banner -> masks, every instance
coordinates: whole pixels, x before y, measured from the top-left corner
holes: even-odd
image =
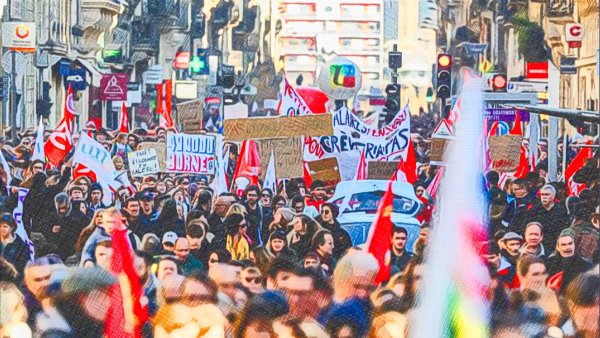
[[[500,136],[491,136],[489,139],[489,145],[492,161],[492,169],[496,170],[501,173],[506,172],[513,172],[518,168],[519,163],[521,144],[521,136],[517,135],[502,135]]]
[[[29,238],[25,229],[23,222],[23,204],[26,197],[30,189],[22,188],[18,188],[18,196],[17,207],[13,211],[13,217],[17,225],[17,230],[16,228],[15,234],[19,236],[28,246],[30,256],[32,260],[35,258],[34,251],[34,247],[33,243]]]
[[[158,157],[156,149],[143,149],[138,151],[128,153],[129,165],[129,169],[133,177],[142,177],[147,175],[156,173],[160,171]]]
[[[282,97],[277,110],[279,115],[285,116],[308,115],[312,115],[313,113],[308,106],[305,101],[296,91],[289,83],[284,76],[282,83],[283,88],[281,92]]]
[[[115,168],[109,152],[101,144],[90,137],[86,134],[82,133],[76,149],[73,156],[73,163],[81,163],[94,172],[98,175],[98,180],[100,180],[99,174],[107,178],[113,179],[119,175]]]
[[[127,101],[128,79],[127,74],[103,74],[100,83],[101,100],[106,101]]]
[[[259,152],[261,159],[262,168],[261,172],[265,175],[267,172],[267,167],[271,154],[274,154],[276,171],[277,171],[277,179],[303,177],[303,171],[302,141],[300,137],[295,137],[293,138],[283,139],[261,140],[257,141]]]
[[[215,174],[215,137],[206,135],[189,135],[178,133],[167,133],[167,172],[178,173]]]
[[[373,128],[362,121],[344,106],[333,115],[333,124],[334,132],[332,136],[324,136],[316,138],[305,137],[304,160],[310,161],[342,155],[346,153],[354,152],[359,153],[365,150],[365,158],[370,161],[393,160],[401,157],[404,158],[410,137],[410,114],[406,105],[388,125],[380,129]]]

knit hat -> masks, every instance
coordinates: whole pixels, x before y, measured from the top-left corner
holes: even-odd
[[[562,237],[570,237],[574,240],[575,239],[575,235],[574,231],[570,228],[564,228],[560,233],[559,238]]]
[[[104,270],[96,267],[91,268],[76,267],[70,268],[65,280],[62,284],[62,293],[66,295],[71,294],[78,294],[87,293],[92,291],[106,288],[118,282],[117,278]]]
[[[274,239],[280,239],[287,242],[286,235],[286,233],[282,230],[275,230],[270,236],[270,241]]]
[[[99,183],[95,183],[91,185],[90,189],[90,193],[94,191],[98,191],[98,190],[102,192],[103,191],[102,187]]]

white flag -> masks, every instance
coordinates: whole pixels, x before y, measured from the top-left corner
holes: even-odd
[[[277,181],[275,167],[275,160],[273,151],[272,150],[267,170],[263,186],[263,189],[267,188],[271,189],[271,191],[273,195],[277,193]]]
[[[44,161],[45,163],[44,141],[44,129],[45,131],[44,125],[42,120],[40,120],[37,130],[35,145],[33,154],[31,159],[32,161],[37,160]]]
[[[23,222],[23,202],[29,191],[29,189],[23,188],[18,188],[18,198],[17,207],[13,211],[13,218],[17,224],[17,228],[15,234],[18,236],[28,245],[30,257],[33,260],[35,256],[34,253],[34,246],[32,242],[29,238],[25,229]]]
[[[215,172],[215,176],[213,180],[210,185],[214,192],[216,196],[229,191],[229,186],[227,183],[227,171],[229,156],[229,151],[223,151],[223,139],[222,135],[217,135],[216,140],[215,157],[217,158]]]
[[[284,116],[310,115],[314,114],[313,113],[308,106],[304,100],[289,83],[285,77],[282,82],[281,89],[280,93],[281,97],[278,108],[278,114]]]

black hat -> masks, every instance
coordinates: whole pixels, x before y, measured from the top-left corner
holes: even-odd
[[[91,185],[90,189],[90,193],[94,191],[97,191],[98,190],[102,192],[103,191],[102,187],[99,183],[95,183]]]
[[[287,242],[287,240],[286,233],[282,230],[275,230],[270,236],[270,240],[276,239],[280,239]]]

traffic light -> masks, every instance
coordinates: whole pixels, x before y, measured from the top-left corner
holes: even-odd
[[[50,114],[53,103],[51,102],[49,93],[50,89],[50,83],[46,82],[43,82],[42,91],[42,98],[38,98],[36,101],[36,114],[44,119],[48,119]]]
[[[235,67],[230,65],[222,64],[221,67],[221,75],[218,80],[218,84],[222,87],[227,89],[231,88],[235,86]]]
[[[197,55],[193,56],[189,64],[190,69],[192,74],[207,75],[210,73],[209,68],[208,55],[207,50],[203,49],[198,49]]]
[[[426,99],[427,103],[432,103],[433,101],[433,90],[430,86],[427,90],[426,95]]]
[[[507,89],[507,82],[506,75],[502,74],[494,74],[491,80],[491,83],[492,91],[497,92],[505,92]]]
[[[386,86],[385,91],[387,96],[386,98],[385,107],[387,111],[389,117],[393,117],[400,109],[400,85],[396,84],[390,84]]]
[[[436,87],[437,97],[444,99],[450,98],[451,94],[451,76],[452,60],[452,56],[448,54],[438,54],[437,62],[437,66]]]

